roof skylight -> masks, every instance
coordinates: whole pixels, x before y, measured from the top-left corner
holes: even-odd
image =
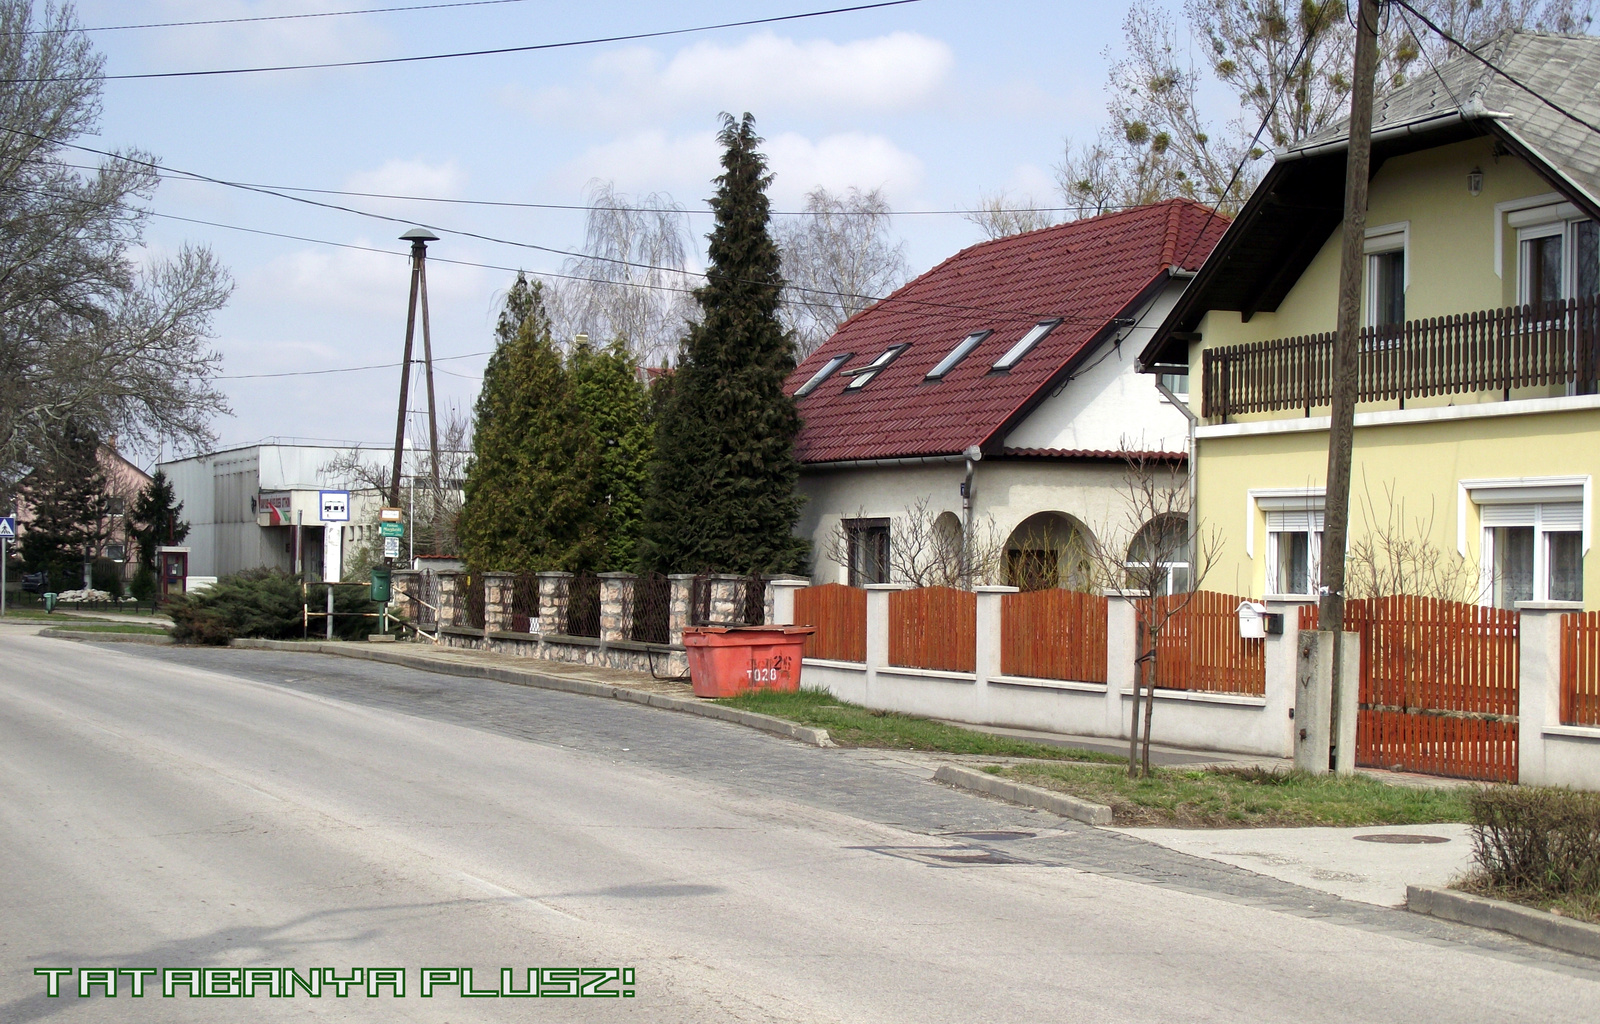
[[[846,353],[832,357],[794,393],[793,398],[802,398],[809,394],[836,372],[840,367],[852,357],[854,353]]]
[[[870,364],[845,372],[854,378],[846,385],[845,390],[857,390],[862,388],[873,379],[908,347],[908,344],[898,344],[891,347],[877,357]]]
[[[941,379],[947,374],[978,346],[984,340],[992,334],[992,330],[981,330],[968,335],[960,342],[934,367],[926,375],[926,379],[934,380]]]
[[[994,370],[1010,370],[1040,341],[1050,334],[1052,330],[1062,322],[1060,319],[1041,320],[992,365]]]

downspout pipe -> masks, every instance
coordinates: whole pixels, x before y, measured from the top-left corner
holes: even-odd
[[[1198,416],[1192,412],[1187,402],[1183,401],[1162,382],[1160,376],[1155,375],[1155,384],[1164,401],[1176,408],[1185,418],[1188,426],[1187,454],[1187,511],[1191,574],[1195,571],[1197,534],[1196,483],[1198,470],[1196,429],[1198,424]]]
[[[969,589],[972,585],[971,574],[972,524],[973,490],[976,465],[982,458],[982,449],[974,444],[965,451],[965,475],[961,490],[963,515],[963,540],[961,561],[962,579]]]

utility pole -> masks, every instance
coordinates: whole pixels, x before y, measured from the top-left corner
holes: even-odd
[[[1343,229],[1326,480],[1318,630],[1333,633],[1333,693],[1330,737],[1340,737],[1342,646],[1338,639],[1343,632],[1354,410],[1357,401],[1361,302],[1371,149],[1371,130],[1380,0],[1359,0],[1350,114]],[[1353,752],[1341,752],[1341,760],[1348,760]]]
[[[423,228],[411,230],[400,236],[401,240],[410,241],[412,249],[412,269],[401,378],[397,426],[389,502],[390,507],[398,507],[402,467],[403,447],[408,409],[410,375],[419,292],[425,286],[424,268],[427,242],[437,240],[437,236]],[[433,415],[431,360],[431,352],[428,364],[428,378],[430,423]],[[424,315],[425,348],[427,344],[426,313]]]
[[[437,430],[435,392],[432,359],[425,260],[419,256],[417,262],[421,288],[421,309],[431,457],[433,494],[432,515],[437,523],[441,491],[440,468],[440,457]],[[433,554],[441,554],[439,531],[433,529]],[[415,526],[413,513],[413,520],[408,531],[414,542]],[[413,478],[413,491],[416,486]]]

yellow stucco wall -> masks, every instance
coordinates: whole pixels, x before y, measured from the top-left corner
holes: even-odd
[[[1353,455],[1351,541],[1389,519],[1391,493],[1397,508],[1403,508],[1407,536],[1425,537],[1439,552],[1457,554],[1461,480],[1581,476],[1600,477],[1600,406],[1557,413],[1357,428]],[[1265,515],[1250,497],[1252,488],[1321,488],[1325,482],[1327,434],[1324,429],[1281,434],[1201,439],[1196,508],[1203,527],[1216,529],[1224,544],[1206,588],[1260,596],[1266,592]],[[1584,558],[1585,608],[1600,609],[1600,558]],[[1476,565],[1481,531],[1477,505],[1465,502],[1467,557]],[[1253,531],[1253,556],[1246,548],[1247,536]],[[1594,509],[1587,509],[1592,530]]]
[[[1424,532],[1435,547],[1452,555],[1457,551],[1459,482],[1468,479],[1600,475],[1600,410],[1592,399],[1560,400],[1591,407],[1560,412],[1432,421],[1424,420],[1428,406],[1507,405],[1501,393],[1408,400],[1405,408],[1418,419],[1397,425],[1358,427],[1355,439],[1351,539],[1365,535],[1370,517],[1389,517],[1389,490],[1404,507],[1408,533]],[[1495,204],[1549,194],[1554,189],[1518,156],[1495,156],[1491,140],[1479,139],[1391,159],[1376,174],[1371,188],[1369,228],[1409,221],[1407,319],[1462,313],[1513,304],[1517,297],[1517,232],[1502,222],[1502,276],[1494,273]],[[1202,427],[1198,457],[1197,510],[1202,523],[1219,531],[1224,550],[1205,588],[1262,596],[1267,582],[1265,516],[1248,497],[1250,489],[1323,487],[1327,454],[1326,430],[1209,438]],[[1336,230],[1276,312],[1260,313],[1244,324],[1236,312],[1213,311],[1204,318],[1190,356],[1198,379],[1201,348],[1329,331],[1335,326],[1340,237]],[[1585,606],[1600,609],[1600,558],[1584,558]],[[1476,563],[1481,529],[1476,505],[1466,505],[1467,556]],[[1243,421],[1304,421],[1304,409],[1242,417]],[[1484,172],[1483,191],[1474,198],[1467,190],[1467,173],[1475,168]],[[1513,399],[1554,397],[1563,391],[1513,392]],[[1361,405],[1360,413],[1393,411],[1396,402]],[[1247,549],[1248,526],[1253,527],[1253,556]],[[1193,388],[1195,412],[1199,413],[1200,387]]]

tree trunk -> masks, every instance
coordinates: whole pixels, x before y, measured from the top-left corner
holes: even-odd
[[[1141,625],[1137,630],[1139,653],[1136,659],[1136,670],[1132,704],[1132,719],[1130,729],[1128,764],[1128,774],[1130,778],[1136,777],[1138,769],[1138,744],[1140,732],[1141,688],[1147,663],[1144,656],[1143,641],[1145,632]]]
[[[1148,777],[1150,773],[1151,722],[1153,717],[1154,691],[1156,683],[1155,672],[1156,666],[1154,656],[1149,663],[1149,674],[1143,728],[1143,737],[1141,757],[1141,769],[1144,776]],[[1152,624],[1149,636],[1150,650],[1153,656],[1158,648],[1159,634],[1159,627]]]

